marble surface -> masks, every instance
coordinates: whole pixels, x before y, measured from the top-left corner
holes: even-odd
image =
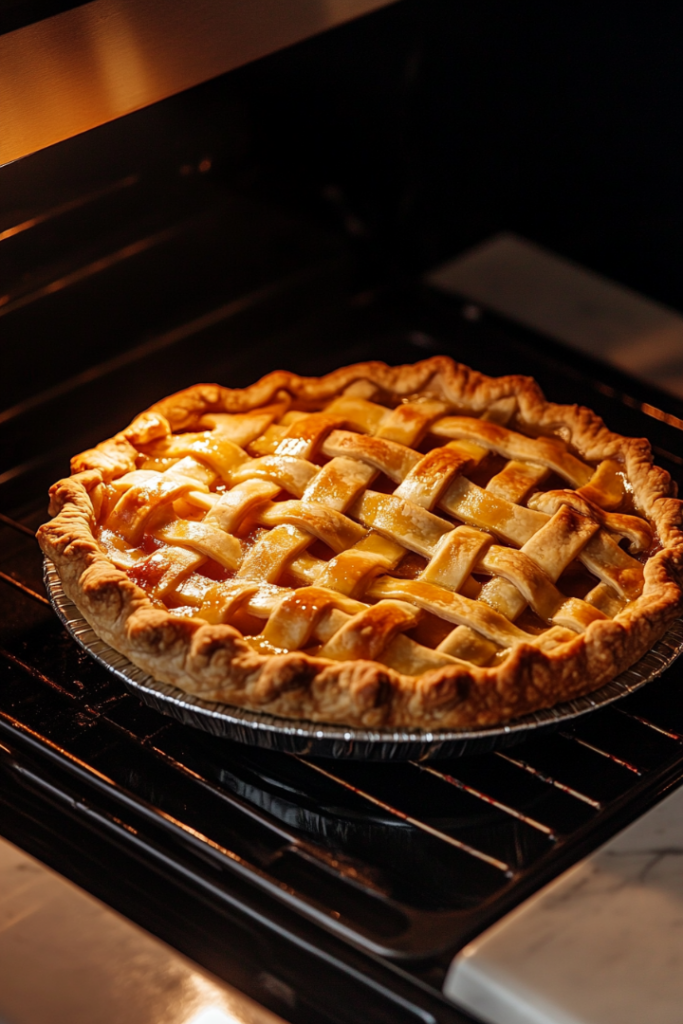
[[[276,1024],[282,1020],[201,968],[8,842],[0,839],[0,1024],[158,1024]]]
[[[681,1024],[683,1020],[683,788],[679,788],[622,832],[471,943],[453,961],[443,990],[447,996],[488,1024]]]
[[[551,337],[612,363],[626,371],[649,380],[672,393],[683,396],[683,316],[670,309],[513,234],[500,234],[433,271],[427,277],[427,283],[442,290],[453,291]]]

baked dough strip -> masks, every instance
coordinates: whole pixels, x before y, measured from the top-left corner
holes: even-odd
[[[621,549],[607,531],[628,539],[635,552],[649,544],[649,526],[636,517],[611,513],[595,502],[614,505],[619,480],[612,466],[593,471],[551,438],[528,438],[490,420],[448,415],[445,402],[423,400],[388,409],[361,397],[340,396],[319,413],[284,412],[281,423],[272,423],[284,406],[267,413],[204,416],[211,433],[173,435],[147,444],[142,468],[116,480],[103,531],[137,543],[147,527],[175,507],[206,512],[202,520],[176,518],[157,526],[153,536],[174,546],[155,552],[128,569],[160,599],[179,596],[211,621],[227,621],[244,607],[254,616],[264,611],[261,587],[276,584],[284,571],[315,585],[287,591],[269,611],[260,643],[274,649],[297,650],[313,640],[323,641],[317,653],[332,660],[365,657],[391,664],[407,657],[415,673],[462,658],[483,665],[500,650],[521,642],[547,646],[567,639],[617,609],[642,586],[642,568]],[[562,595],[553,584],[576,556],[603,581],[595,589],[594,603]],[[416,606],[458,626],[434,651],[400,634],[420,620]],[[235,581],[194,590],[189,578],[207,557],[238,574]],[[510,459],[484,490],[464,477],[491,451]],[[377,575],[395,568],[407,549],[431,559],[417,581]],[[526,507],[518,504],[552,470],[584,491],[538,492]],[[513,625],[527,604],[552,627],[538,637]],[[246,553],[234,533],[247,518],[269,528]],[[411,448],[427,433],[453,440],[422,455]],[[305,551],[317,538],[337,553],[329,562],[311,557]],[[379,472],[399,484],[392,495],[367,489]],[[364,592],[379,603],[361,605],[354,614],[339,603]],[[456,527],[430,511],[437,506],[468,525]],[[217,497],[209,488],[219,479],[233,488]],[[471,577],[472,571],[495,577],[481,588]],[[515,410],[510,403],[496,412],[503,421]],[[274,453],[250,457],[244,446],[263,452],[270,445]],[[319,452],[331,460],[321,468],[312,461]],[[282,489],[299,500],[272,500]],[[491,533],[520,548],[500,547]],[[477,601],[457,592],[462,588],[479,595]]]

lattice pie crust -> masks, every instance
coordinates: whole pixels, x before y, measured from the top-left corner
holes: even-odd
[[[652,465],[649,443],[613,434],[589,409],[548,404],[533,379],[518,376],[490,379],[443,356],[406,367],[364,362],[315,380],[277,371],[242,391],[201,384],[161,401],[136,418],[126,430],[72,460],[72,476],[51,488],[51,520],[38,531],[42,550],[57,566],[66,592],[101,637],[148,673],[206,699],[312,720],[370,726],[452,727],[496,723],[596,689],[638,659],[681,611],[682,507],[668,473]]]

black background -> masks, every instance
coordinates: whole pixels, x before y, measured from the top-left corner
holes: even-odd
[[[683,306],[682,203],[683,13],[679,3],[510,3],[503,0],[406,0],[100,129],[0,171],[0,218],[11,221],[12,209],[36,206],[47,178],[59,180],[48,189],[67,192],[105,172],[92,166],[92,149],[118,164],[172,163],[206,151],[214,157],[214,171],[231,187],[254,189],[346,231],[375,276],[415,273],[499,230],[512,230],[673,305]],[[31,5],[12,2],[2,10],[32,13]]]

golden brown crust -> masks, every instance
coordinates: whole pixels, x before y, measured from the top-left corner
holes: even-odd
[[[429,729],[495,724],[594,690],[635,662],[653,645],[682,610],[681,574],[683,567],[682,507],[668,473],[653,465],[648,441],[617,436],[590,409],[547,402],[535,381],[522,375],[492,379],[442,356],[395,368],[375,361],[342,368],[322,378],[304,378],[281,370],[270,374],[246,389],[231,389],[211,384],[197,385],[157,402],[121,433],[72,460],[72,476],[51,488],[51,521],[39,529],[38,538],[45,555],[56,564],[66,593],[104,640],[154,677],[210,700],[218,700],[279,715],[369,727],[406,726]],[[481,414],[495,402],[513,396],[517,402],[516,426],[530,434],[558,436],[589,463],[611,458],[621,463],[632,490],[633,506],[654,526],[662,546],[645,564],[643,593],[612,618],[594,621],[573,640],[549,652],[522,642],[496,667],[449,665],[414,678],[372,661],[337,662],[296,652],[267,657],[256,652],[234,627],[173,616],[159,607],[104,555],[92,532],[103,483],[135,468],[136,444],[144,444],[171,431],[195,430],[205,413],[247,412],[272,403],[281,391],[313,404],[335,397],[356,381],[371,381],[390,401],[423,393],[442,398],[463,415]]]

